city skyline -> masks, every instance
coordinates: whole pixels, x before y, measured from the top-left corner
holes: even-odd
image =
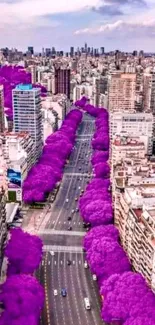
[[[1,17],[0,34],[1,38],[0,47],[17,47],[24,50],[28,44],[33,45],[38,52],[43,47],[50,47],[55,46],[58,50],[63,49],[67,52],[70,46],[76,47],[81,46],[85,42],[89,43],[90,47],[97,47],[104,46],[109,51],[117,48],[121,50],[131,51],[135,49],[139,50],[143,49],[147,52],[155,51],[152,40],[154,36],[154,30],[155,22],[154,18],[155,10],[155,5],[152,0],[138,0],[132,1],[112,0],[99,1],[85,0],[84,1],[78,0],[75,3],[69,0],[67,2],[63,1],[59,1],[59,3],[53,3],[47,0],[42,7],[42,0],[16,0],[4,0],[0,2],[0,19]]]

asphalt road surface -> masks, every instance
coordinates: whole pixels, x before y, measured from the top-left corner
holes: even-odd
[[[94,132],[94,119],[86,114],[85,115],[77,133],[77,140],[68,164],[65,169],[63,179],[55,201],[51,207],[50,214],[50,218],[45,225],[44,229],[40,229],[39,234],[44,243],[44,257],[37,273],[40,280],[45,285],[46,301],[41,321],[41,325],[99,325],[104,323],[100,317],[100,298],[96,281],[94,281],[90,270],[84,268],[85,257],[82,248],[82,243],[85,232],[82,219],[78,211],[75,210],[78,208],[78,200],[82,190],[84,190],[91,177],[92,172],[91,168],[90,159],[92,151],[91,146],[91,139]],[[86,310],[84,304],[84,297],[90,298],[91,310]],[[62,298],[61,294],[61,288],[67,289],[67,296]],[[58,295],[54,297],[54,290],[57,290]],[[71,261],[71,265],[66,264],[69,259]],[[69,216],[72,220],[67,220]],[[71,230],[67,229],[72,226]],[[54,251],[54,256],[52,255]]]

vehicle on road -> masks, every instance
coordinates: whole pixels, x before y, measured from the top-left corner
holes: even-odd
[[[69,199],[66,199],[66,203],[70,202],[69,201]]]
[[[84,193],[84,190],[82,188],[81,193]]]
[[[58,292],[55,288],[54,290],[54,296],[57,296],[58,294]]]
[[[68,296],[67,295],[67,290],[64,288],[62,288],[61,291],[61,295],[64,297]]]
[[[72,208],[72,215],[75,211],[74,208],[73,210]]]
[[[87,298],[84,298],[84,303],[86,310],[91,310],[91,306],[90,303],[89,298],[85,297]]]
[[[97,278],[96,274],[93,274],[93,280],[96,281],[97,279]]]
[[[74,211],[79,212],[79,208],[75,208],[77,209]]]
[[[71,260],[67,260],[67,265],[71,265],[72,264]]]
[[[87,269],[88,268],[88,264],[86,260],[84,263],[84,268]]]
[[[53,251],[51,251],[51,255],[54,256],[55,254],[55,252]]]
[[[79,185],[78,189],[80,190],[81,188]]]
[[[70,232],[72,230],[72,226],[69,226],[68,229]]]
[[[78,201],[78,198],[76,196],[75,201]]]
[[[68,218],[68,222],[69,221],[72,219],[70,215]]]

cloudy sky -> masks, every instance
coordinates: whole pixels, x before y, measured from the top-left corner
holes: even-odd
[[[85,40],[90,46],[97,47],[105,46],[106,51],[117,49],[131,51],[134,49],[143,49],[148,52],[152,51],[155,52],[155,0],[56,0],[0,0],[0,48],[5,46],[12,47],[16,47],[25,51],[28,45],[33,45],[36,51],[40,51],[42,47],[50,47],[55,46],[57,50],[64,49],[66,52],[70,46],[83,46]]]

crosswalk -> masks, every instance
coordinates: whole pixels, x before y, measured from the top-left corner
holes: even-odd
[[[48,252],[50,252],[52,256],[53,252],[63,252],[78,253],[83,253],[83,250],[81,246],[66,246],[50,245],[44,245],[43,247],[43,251]]]
[[[44,229],[42,230],[43,229],[39,230],[39,235],[49,235],[47,234],[55,235],[59,235],[74,236],[78,236],[83,237],[86,233],[87,232],[73,231],[58,230],[50,229]]]

